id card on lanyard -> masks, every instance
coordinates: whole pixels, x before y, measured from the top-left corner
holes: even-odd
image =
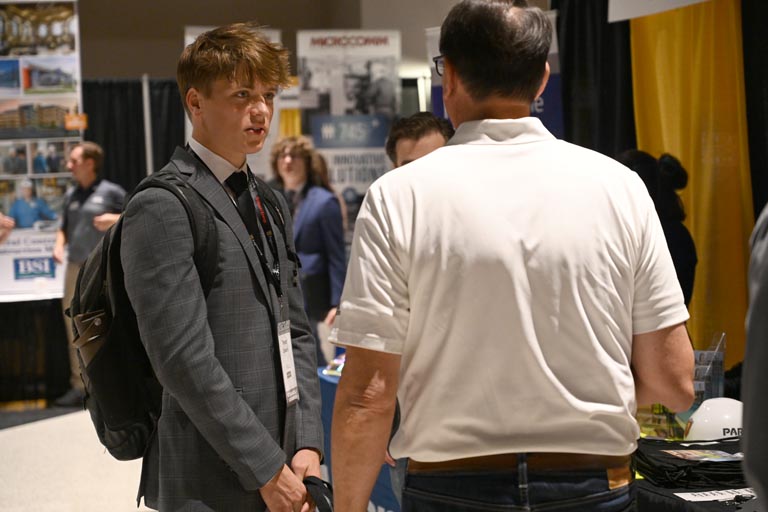
[[[299,401],[299,392],[293,353],[291,334],[290,319],[287,318],[288,314],[283,314],[284,307],[282,298],[280,298],[281,321],[277,325],[279,352],[282,370],[284,387],[286,395],[286,403],[288,407]]]

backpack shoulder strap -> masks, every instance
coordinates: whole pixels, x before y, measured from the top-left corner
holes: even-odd
[[[213,285],[218,255],[218,240],[215,222],[213,215],[206,202],[195,189],[189,186],[181,173],[180,173],[170,164],[144,179],[135,189],[131,197],[143,190],[150,188],[161,188],[170,192],[179,199],[187,214],[190,224],[194,246],[194,260],[205,296],[207,297]]]

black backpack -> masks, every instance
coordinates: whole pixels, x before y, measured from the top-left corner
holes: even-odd
[[[143,457],[152,439],[161,410],[162,387],[155,375],[141,340],[135,314],[126,293],[120,255],[123,216],[106,232],[101,244],[94,248],[78,274],[75,291],[68,313],[72,320],[81,373],[86,392],[85,402],[100,441],[117,460],[130,460]],[[194,260],[206,298],[212,287],[218,255],[216,227],[212,211],[202,197],[189,186],[172,163],[140,182],[131,197],[146,188],[159,187],[172,192],[183,205],[188,215],[194,242]],[[298,257],[290,248],[285,232],[285,221],[274,193],[262,180],[256,178],[257,191],[284,236],[289,259],[299,266]]]
[[[130,460],[142,457],[152,437],[161,409],[162,388],[155,375],[141,341],[135,314],[125,290],[120,255],[123,216],[105,234],[101,243],[91,252],[78,275],[73,298],[68,313],[72,320],[81,373],[86,392],[85,406],[88,410],[100,441],[117,460]],[[189,219],[195,247],[194,259],[206,297],[212,286],[217,256],[217,235],[213,214],[201,196],[185,182],[181,174],[169,165],[140,182],[132,196],[145,189],[155,187],[166,189],[175,195],[185,208]]]

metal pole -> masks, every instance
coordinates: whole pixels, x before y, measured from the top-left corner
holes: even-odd
[[[146,172],[148,176],[154,171],[153,156],[152,131],[151,106],[149,83],[149,74],[143,74],[141,79],[142,83],[143,113],[145,142]]]

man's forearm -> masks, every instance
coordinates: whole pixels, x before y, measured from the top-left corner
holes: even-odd
[[[384,455],[391,428],[394,411],[394,401],[383,406],[371,403],[347,389],[342,378],[337,392],[332,425],[332,460],[335,509],[340,512],[351,512],[366,511],[370,495],[384,460]]]

